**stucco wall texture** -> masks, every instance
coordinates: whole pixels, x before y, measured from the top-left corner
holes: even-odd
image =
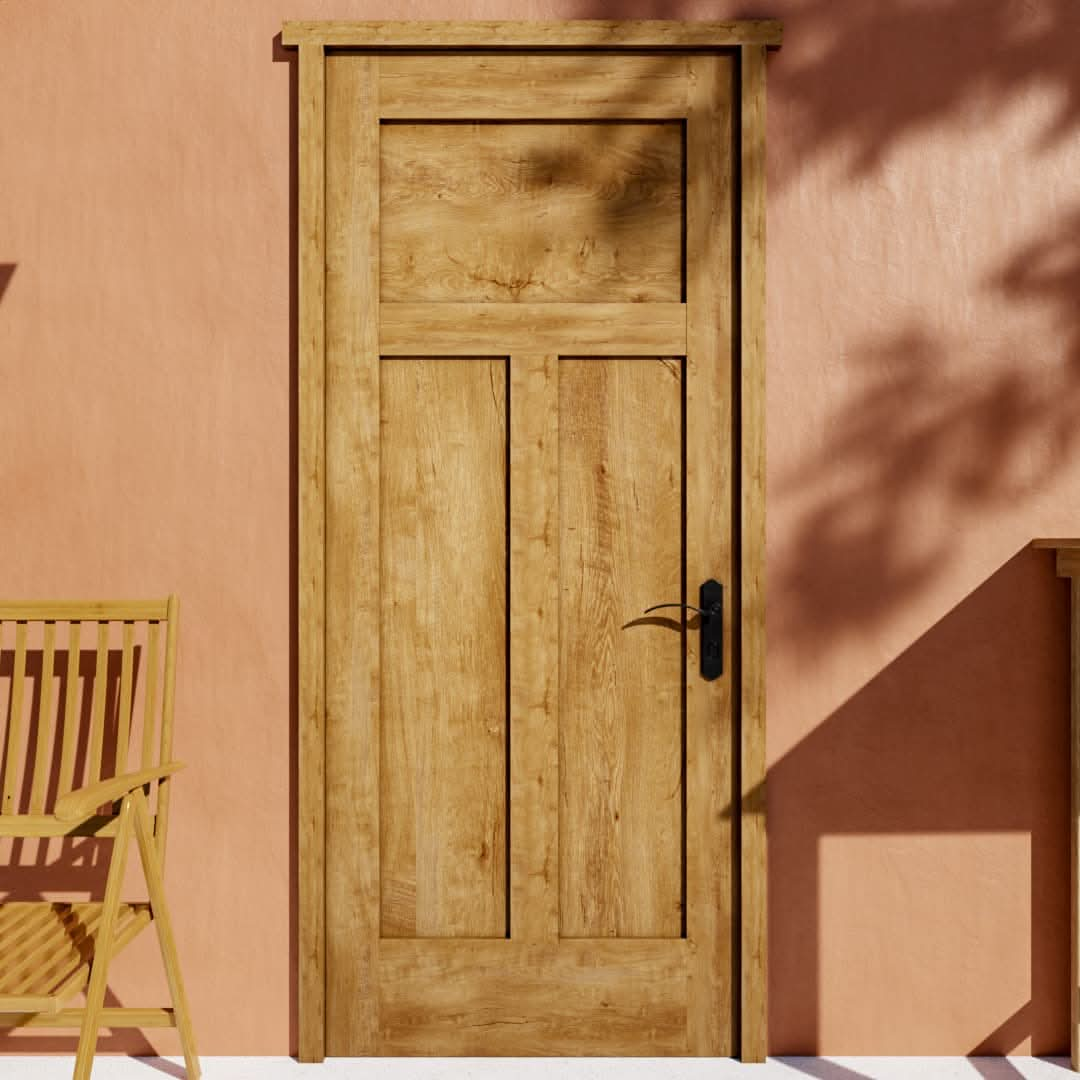
[[[752,9],[730,3],[418,0],[375,3],[7,0],[0,17],[0,594],[41,597],[181,595],[177,755],[191,766],[177,781],[167,874],[200,1047],[207,1054],[280,1054],[295,1048],[292,930],[291,570],[293,454],[291,55],[274,42],[283,18],[784,17],[787,38],[769,69],[768,575],[771,1052],[911,1054],[1061,1050],[1067,1042],[1066,599],[1049,554],[1029,551],[1032,536],[1080,533],[1080,65],[1080,6],[1072,0],[778,0]],[[128,1005],[165,1001],[154,940],[146,934],[116,965],[115,1000]],[[0,1049],[73,1047],[72,1037],[0,1034]],[[148,1050],[141,1034],[103,1037],[103,1049]],[[155,1048],[176,1049],[169,1032],[151,1035]]]

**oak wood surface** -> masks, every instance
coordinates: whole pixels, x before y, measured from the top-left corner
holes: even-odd
[[[303,479],[298,492],[297,613],[298,715],[298,927],[299,981],[298,998],[299,1060],[322,1061],[325,1049],[325,899],[326,877],[325,842],[325,726],[326,720],[324,643],[326,628],[325,593],[326,505],[325,424],[325,79],[324,50],[320,44],[301,44],[298,62],[298,343],[298,470]]]
[[[516,353],[510,359],[511,398],[509,479],[510,501],[510,800],[510,820],[513,824],[510,873],[510,937],[517,943],[553,943],[559,935],[559,565],[559,388],[560,360],[556,354]]]
[[[327,57],[326,88],[327,165],[326,182],[326,556],[326,786],[326,908],[335,914],[327,925],[326,1012],[327,1053],[373,1053],[377,1041],[378,991],[374,968],[379,944],[380,746],[379,404],[378,307],[378,195],[377,57]]]
[[[328,913],[326,954],[300,949],[310,1001],[301,1017],[301,1053],[730,1053],[734,1015],[744,1009],[741,1050],[753,1057],[764,1044],[764,839],[729,780],[737,762],[745,778],[763,767],[763,696],[738,684],[739,660],[762,656],[763,622],[739,640],[736,602],[750,594],[752,618],[761,616],[760,544],[748,576],[731,544],[733,468],[742,472],[738,527],[762,527],[745,503],[763,475],[761,456],[744,465],[745,426],[760,421],[761,383],[741,395],[743,443],[733,444],[732,388],[742,362],[763,373],[758,303],[765,285],[751,265],[763,249],[763,203],[731,219],[733,145],[747,133],[762,138],[762,101],[765,42],[745,50],[735,99],[733,54],[573,52],[590,47],[678,47],[685,25],[571,24],[568,38],[538,27],[495,27],[494,50],[535,32],[558,53],[409,56],[408,49],[459,48],[453,26],[288,26],[312,63],[301,149],[320,158],[302,189],[301,272],[314,297],[301,321],[301,394],[320,394],[319,406],[302,410],[301,511],[326,524],[324,565],[314,543],[301,563],[301,625],[326,602],[302,699],[319,708],[319,682],[325,669],[325,756],[326,777],[304,778],[313,807],[325,792],[325,862],[301,860],[319,876],[304,891]],[[691,601],[705,575],[729,582],[724,677],[708,687],[696,682],[696,634],[667,627],[686,649],[675,649],[675,740],[659,708],[635,731],[633,685],[650,663],[628,664],[613,693],[626,705],[597,726],[613,767],[559,749],[566,625],[579,631],[578,611],[561,611],[569,526],[563,520],[569,475],[585,461],[563,452],[581,417],[605,459],[575,491],[590,520],[641,509],[640,532],[669,514],[648,512],[664,471],[647,468],[671,455],[669,400],[661,391],[631,395],[634,407],[606,414],[595,392],[574,382],[618,368],[642,373],[658,366],[675,357],[675,457],[674,518],[676,595]],[[599,836],[588,853],[592,912],[576,929],[611,937],[567,937],[567,909],[582,897],[562,897],[567,757],[595,776],[582,798],[633,837],[629,860],[662,835],[645,875],[611,887],[611,843]],[[463,396],[472,425],[461,425],[454,396],[470,370],[502,370],[502,524],[492,499],[470,513],[469,495],[494,447],[484,418],[501,407],[494,381]],[[670,557],[583,559],[579,593],[607,591],[615,608]],[[488,833],[502,804],[502,866],[470,880],[477,826]],[[423,575],[455,592],[454,636],[420,607]],[[458,369],[433,409],[422,387],[387,389],[408,369]],[[764,157],[757,142],[742,157],[741,185],[760,195]],[[674,740],[676,765],[657,816],[637,812],[653,798]],[[405,680],[409,649],[447,662],[435,692],[428,658]],[[402,580],[408,619],[401,621],[379,591]],[[420,480],[434,462],[434,475],[450,474],[446,506]],[[487,752],[478,723],[493,714],[503,756]],[[402,578],[386,555],[388,537],[419,570]],[[629,492],[615,489],[619,453],[635,460]],[[388,735],[388,684],[403,704],[397,733]],[[640,769],[625,770],[641,737],[656,740]],[[388,667],[389,639],[410,622],[414,631]],[[323,45],[368,45],[382,53],[324,55]],[[460,568],[488,583],[474,599],[454,575]],[[426,532],[394,523],[418,516],[445,523]],[[733,272],[750,307],[734,322]],[[500,580],[484,545],[501,534]],[[732,873],[734,822],[743,832],[738,875]],[[736,25],[727,44],[758,40],[747,24]],[[669,691],[666,672],[647,687],[654,701]],[[462,791],[472,794],[477,821],[461,817]],[[742,234],[743,265],[732,265],[732,235]],[[590,664],[602,676],[612,658],[599,649]],[[503,626],[502,652],[480,613]],[[614,450],[598,436],[602,427],[621,436]],[[741,731],[732,728],[734,702],[743,710]],[[489,586],[502,580],[502,609]],[[754,925],[738,929],[752,903]],[[455,711],[469,693],[474,711]]]
[[[685,681],[686,837],[686,934],[694,944],[688,1039],[692,1053],[706,1055],[732,1054],[735,986],[731,929],[734,917],[732,817],[733,791],[733,639],[738,626],[734,608],[732,530],[733,476],[733,276],[716,271],[732,265],[733,201],[732,121],[733,69],[731,57],[691,56],[689,113],[687,119],[687,248],[686,283],[687,313],[685,497],[686,599],[696,604],[700,583],[713,577],[725,588],[723,620],[723,675],[708,683],[700,678],[699,634],[687,633]]]
[[[452,54],[440,56],[436,65],[428,55],[385,55],[380,62],[380,116],[384,119],[520,120],[524,119],[563,120],[644,119],[681,118],[686,115],[688,57],[673,53],[616,55],[588,52],[571,54]]]
[[[656,47],[713,48],[753,43],[778,47],[782,40],[782,23],[777,20],[753,20],[698,22],[678,20],[572,20],[541,22],[518,22],[474,20],[459,22],[421,21],[408,22],[352,21],[327,22],[298,20],[284,22],[281,41],[286,45],[313,43],[343,47],[354,46],[393,48],[561,48],[621,48]]]
[[[413,358],[383,361],[381,372],[380,522],[381,674],[381,925],[383,937],[503,937],[506,933],[506,441],[506,360]]]
[[[380,350],[384,356],[433,355],[456,356],[494,355],[535,350],[576,355],[680,355],[685,352],[685,305],[678,303],[635,304],[595,303],[446,303],[384,303],[380,305]]]
[[[679,123],[405,123],[384,125],[381,132],[381,301],[386,302],[680,302],[682,284],[682,131]]]
[[[688,947],[685,940],[561,940],[551,945],[531,945],[508,941],[386,941],[379,957],[382,993],[383,1052],[402,1055],[533,1056],[661,1056],[686,1054],[686,1000]]]
[[[559,638],[560,932],[562,937],[679,937],[682,929],[682,633],[679,621],[638,618],[649,604],[679,600],[682,592],[682,364],[677,358],[563,358],[559,364],[559,477],[560,607]]]
[[[741,967],[740,1056],[745,1061],[764,1061],[767,1051],[767,871],[765,792],[765,516],[766,496],[765,457],[765,46],[748,44],[741,49],[740,65],[741,153],[741,343],[741,420],[741,523],[740,620],[741,626],[740,791],[740,963]]]

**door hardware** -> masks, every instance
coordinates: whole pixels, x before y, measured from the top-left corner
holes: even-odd
[[[654,605],[644,610],[646,614],[665,608],[678,608],[695,612],[700,616],[700,674],[703,679],[711,681],[723,674],[723,586],[713,578],[701,584],[699,591],[699,606],[683,603],[666,603]]]

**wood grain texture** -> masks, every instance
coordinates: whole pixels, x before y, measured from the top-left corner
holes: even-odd
[[[84,1013],[74,1068],[74,1080],[89,1080],[98,1036],[99,1014],[104,1002],[109,964],[114,950],[114,938],[120,911],[120,893],[123,883],[127,855],[133,830],[133,799],[130,794],[124,797],[119,815],[118,830],[110,858],[98,931],[95,939]]]
[[[685,941],[562,941],[553,946],[529,946],[512,942],[386,941],[379,961],[384,1000],[382,1054],[506,1056],[677,1055],[686,1053],[687,950]]]
[[[327,963],[301,980],[326,975],[328,1048],[334,1053],[726,1053],[734,1050],[732,1016],[743,1010],[741,1053],[764,1054],[764,804],[740,804],[763,768],[763,535],[761,437],[763,381],[741,397],[742,444],[734,446],[732,344],[763,379],[762,303],[763,121],[746,89],[763,88],[764,47],[736,54],[580,52],[570,33],[540,31],[552,52],[521,57],[493,51],[531,28],[484,29],[485,54],[330,54],[328,61],[324,188],[300,195],[326,210],[325,238],[308,208],[326,265],[326,616],[326,859]],[[711,575],[727,588],[725,677],[710,685],[697,681],[696,637],[678,624],[624,627],[647,604],[689,596]],[[423,474],[449,454],[471,466],[451,486],[468,492],[486,472],[476,447],[508,451],[499,503],[456,502],[441,529],[406,528],[416,514],[437,519],[439,491]],[[314,27],[304,41],[346,43],[351,32],[374,48],[452,47],[452,25]],[[446,634],[422,602],[459,571],[482,582],[477,594],[453,583],[456,618],[482,608],[504,630],[500,642]],[[380,387],[386,372],[451,371],[431,406],[422,386]],[[753,202],[732,222],[736,128],[750,134],[739,180]],[[623,24],[589,27],[590,45],[649,47]],[[735,563],[730,498],[738,469],[744,498],[737,508],[750,567]],[[566,514],[567,500],[592,515],[582,531],[611,529],[612,541],[588,546]],[[665,633],[674,648],[625,649],[624,637]],[[320,476],[301,467],[301,487],[321,514]],[[735,651],[739,594],[756,622]],[[421,723],[380,726],[380,707],[418,716]],[[488,807],[510,802],[509,842]],[[733,272],[748,310],[736,334]],[[503,376],[478,388],[466,372],[495,370]],[[567,890],[567,862],[580,865],[583,887]],[[507,122],[552,107],[551,123]],[[733,233],[742,237],[744,264],[731,265]],[[566,694],[586,702],[567,726]],[[484,726],[499,696],[499,736]],[[734,824],[745,838],[735,875]],[[491,535],[502,536],[497,559],[483,550]],[[741,879],[744,929],[732,904]],[[599,648],[576,647],[574,635],[597,637]],[[594,814],[568,826],[568,806]],[[465,851],[448,859],[432,837]],[[411,123],[425,106],[439,124]],[[736,684],[740,653],[751,679]],[[500,755],[475,752],[490,736]],[[486,424],[503,408],[501,434]],[[673,48],[677,23],[659,46]],[[402,644],[389,638],[412,623]]]
[[[440,56],[436,64],[429,56],[387,55],[380,62],[380,116],[385,119],[511,120],[516,119],[654,119],[686,116],[688,58],[674,53],[636,54],[621,56],[593,53],[568,54],[464,54]]]
[[[62,794],[72,789],[74,778],[75,756],[79,722],[79,680],[78,675],[81,635],[81,623],[75,622],[69,625],[68,633],[63,720],[62,749],[59,776],[58,793]],[[151,666],[149,678],[155,678],[155,668]],[[151,624],[151,634],[156,630],[156,624]],[[151,764],[144,760],[144,764]]]
[[[177,660],[179,621],[179,598],[174,594],[168,598],[164,669],[162,688],[162,704],[158,753],[158,763],[171,761],[175,702],[175,676]],[[165,856],[172,779],[166,774],[158,785],[157,798],[157,817],[156,840],[158,857],[163,863]]]
[[[0,601],[0,621],[13,620],[48,620],[61,622],[147,620],[163,620],[167,618],[167,600],[133,601],[85,601],[46,600],[42,601]]]
[[[506,550],[506,361],[496,360],[398,359],[381,363],[381,754],[380,758],[382,929],[383,937],[502,937],[506,935]]]
[[[0,971],[0,1012],[12,1011],[19,1007],[16,1000],[23,997],[22,1007],[29,1011],[57,1012],[62,1002],[85,988],[89,971],[88,959],[100,926],[102,902],[12,902],[0,903],[0,951],[5,961]],[[121,947],[150,922],[149,906],[144,904],[120,904],[114,932],[117,946]],[[36,999],[33,1007],[26,999]]]
[[[131,773],[121,774],[97,781],[87,786],[61,796],[57,801],[54,810],[55,817],[61,822],[72,823],[91,817],[102,804],[117,801],[123,796],[185,768],[182,762],[170,761],[145,769],[141,769]]]
[[[765,46],[751,44],[740,49],[741,179],[741,332],[740,336],[741,380],[741,609],[740,812],[741,904],[739,916],[741,951],[740,1057],[746,1061],[764,1061],[767,1051],[767,868],[765,790],[766,762],[765,733],[765,123]]]
[[[649,604],[679,600],[682,590],[681,486],[682,370],[678,359],[561,359],[559,385],[560,689],[560,908],[562,937],[679,937],[682,929],[682,634],[676,621],[637,618]]]
[[[176,1026],[172,1009],[103,1007],[98,1014],[102,1028],[159,1028]],[[84,1009],[61,1009],[54,1013],[0,1013],[0,1027],[37,1028],[77,1028],[81,1026]]]
[[[15,644],[12,666],[10,700],[7,719],[7,733],[3,745],[3,782],[0,800],[0,814],[13,814],[17,808],[15,800],[17,785],[22,778],[21,771],[24,746],[22,736],[25,715],[24,696],[26,680],[27,623],[18,621],[15,626]]]
[[[324,1056],[325,948],[324,891],[325,845],[325,694],[324,671],[325,600],[325,446],[324,442],[325,344],[324,264],[325,260],[325,76],[323,47],[309,42],[299,49],[298,124],[298,249],[298,472],[301,479],[298,495],[298,615],[297,638],[298,690],[298,931],[299,978],[298,999],[298,1055],[301,1061],[321,1061]]]
[[[731,275],[716,272],[718,267],[730,266],[733,204],[732,125],[733,65],[729,57],[692,56],[687,137],[686,586],[688,600],[694,604],[700,583],[714,577],[725,589],[723,676],[709,683],[700,678],[699,634],[687,634],[686,685],[686,869],[687,937],[695,945],[688,1039],[695,1055],[730,1055],[733,1048],[732,938],[733,900],[733,671],[731,642],[737,625],[733,619],[732,484],[732,334],[733,304]]]
[[[0,1026],[74,1026],[80,1029],[73,1075],[82,1080],[89,1078],[100,1028],[104,1025],[103,1003],[111,959],[151,922],[167,919],[159,865],[167,828],[167,777],[182,766],[164,762],[171,753],[177,607],[175,595],[162,604],[5,604],[25,616],[16,623],[7,709],[0,709],[0,746],[4,747],[5,773],[0,804],[0,836],[43,838],[76,835],[114,838],[102,903],[0,902],[0,1015]],[[164,611],[169,643],[163,678],[165,697],[158,722],[160,763],[139,772],[116,776],[124,764],[135,691],[137,635],[156,634]],[[80,680],[80,620],[59,635],[69,656],[57,666],[57,624],[72,616],[81,619],[88,612],[142,612],[144,617],[122,619],[119,650],[110,648],[112,621],[98,617],[91,679]],[[152,904],[121,904],[120,895],[136,811],[139,816],[139,845],[152,854],[153,867],[143,858]],[[180,1001],[173,1019],[181,1030],[189,1076],[197,1080],[200,1070],[185,1002]],[[63,710],[53,710],[53,682],[59,665],[67,682]],[[147,1010],[108,1009],[108,1018],[131,1024]],[[86,1008],[64,1011],[64,1002],[85,989]],[[170,983],[177,960],[174,942],[165,961]],[[151,813],[144,787],[156,801],[156,814]],[[153,713],[154,695],[146,694],[147,708]],[[27,692],[27,678],[37,681],[36,690]],[[110,805],[122,799],[119,815]],[[120,658],[118,673],[109,658]],[[147,611],[156,619],[145,626]],[[79,731],[83,714],[89,722]]]
[[[29,813],[40,814],[45,811],[48,774],[48,755],[53,743],[60,745],[55,733],[57,722],[52,703],[54,682],[56,623],[50,621],[44,625],[36,744]],[[126,738],[126,733],[121,732],[118,742],[118,753]],[[130,629],[126,624],[125,633]]]
[[[109,641],[109,623],[101,622],[97,627],[96,661],[92,685],[92,695],[89,746],[89,762],[86,781],[93,784],[100,778],[104,731],[104,717]]]
[[[1072,577],[1070,582],[1071,600],[1071,695],[1070,726],[1070,876],[1070,1010],[1070,1061],[1073,1071],[1080,1071],[1080,577]]]
[[[749,20],[701,22],[666,20],[571,20],[544,22],[474,20],[457,22],[425,21],[400,22],[386,21],[285,21],[281,40],[286,47],[307,42],[338,46],[413,48],[435,47],[482,48],[538,47],[565,48],[712,48],[754,43],[779,47],[782,40],[782,23],[778,20]]]
[[[326,63],[327,198],[326,211],[326,792],[325,902],[328,913],[326,940],[326,1052],[336,1055],[373,1053],[377,1035],[378,991],[375,976],[379,931],[379,504],[378,207],[377,59],[368,57],[329,56]]]
[[[686,310],[682,303],[632,304],[597,303],[503,304],[481,303],[384,303],[380,305],[380,348],[383,356],[418,355],[473,356],[535,351],[579,355],[683,355],[686,342]]]
[[[381,299],[385,302],[679,302],[682,288],[682,132],[679,123],[528,123],[384,124],[381,139]]]
[[[179,957],[164,887],[161,848],[155,837],[152,820],[144,793],[140,787],[129,795],[133,806],[135,835],[139,851],[167,983],[173,1005],[173,1016],[180,1040],[185,1062],[186,1073],[189,1080],[198,1080],[200,1069],[184,982],[181,974]]]
[[[166,612],[164,620],[93,621],[93,650],[83,650],[83,622],[67,622],[62,616],[72,610],[64,601],[53,608],[46,602],[18,606],[23,613],[36,615],[15,622],[4,646],[9,666],[0,675],[0,836],[116,835],[114,811],[83,821],[60,820],[60,807],[85,804],[87,790],[100,781],[108,786],[125,766],[127,742],[132,738],[132,718],[137,694],[146,714],[134,727],[136,738],[151,729],[156,736],[143,768],[158,770],[153,779],[162,781],[166,774],[157,767],[171,757],[172,727],[162,722],[163,704],[152,688],[163,683],[167,689],[175,683],[175,665],[162,667],[160,655],[151,646],[162,626],[175,638],[178,618],[174,600],[120,609]],[[168,810],[164,784],[155,782],[155,830],[161,839],[166,835]],[[98,805],[121,797],[122,791],[113,796],[106,793],[84,808],[92,816]],[[109,611],[109,604],[90,604],[83,610]]]
[[[511,935],[515,942],[553,942],[559,933],[558,785],[559,673],[559,361],[556,355],[525,353],[511,356],[510,489],[510,705]]]

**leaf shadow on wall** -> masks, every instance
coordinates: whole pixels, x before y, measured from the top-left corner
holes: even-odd
[[[1009,1052],[1030,1037],[1034,1052],[1061,1051],[1067,1042],[1067,631],[1065,593],[1047,553],[1017,553],[770,768],[770,1049],[778,1053],[820,1052],[822,950],[819,896],[823,837],[994,832],[1029,835],[1031,845],[1031,998],[970,1048],[971,1053]],[[953,340],[917,314],[867,340],[836,342],[836,367],[854,375],[856,390],[823,424],[822,448],[770,489],[770,501],[794,501],[796,528],[768,564],[770,656],[785,655],[807,669],[857,640],[883,633],[892,619],[923,602],[959,568],[959,533],[980,530],[980,516],[1021,507],[1070,463],[1080,426],[1080,194],[1064,192],[1031,235],[954,288],[999,303],[1005,312],[1037,312],[1046,337],[1021,339],[973,365],[970,342]],[[1037,96],[1053,113],[1029,143],[1032,165],[1080,132],[1080,68],[1075,59],[1080,10],[1073,0],[894,0],[874,4],[812,0],[708,10],[685,0],[644,0],[623,6],[621,16],[643,18],[783,17],[787,45],[769,59],[769,184],[781,194],[819,160],[847,159],[837,185],[873,183],[894,151],[959,132],[978,114],[990,126],[1011,106]],[[577,17],[610,16],[609,6],[598,0],[577,5]],[[931,994],[922,1007],[941,1005]]]
[[[968,1049],[971,1054],[1007,1053],[1029,1040],[1033,1053],[1060,1052],[1067,1046],[1068,744],[1067,594],[1047,554],[1027,550],[1015,555],[775,764],[769,773],[772,1024],[782,1052],[817,1050],[822,1035],[821,844],[824,837],[1018,833],[1030,837],[1030,998]],[[1042,228],[973,279],[956,281],[956,290],[994,299],[1007,311],[1038,311],[1047,338],[1014,341],[975,365],[963,362],[968,343],[949,339],[940,327],[913,321],[886,329],[873,341],[838,344],[857,389],[828,423],[822,448],[778,484],[774,498],[798,500],[795,531],[783,557],[771,565],[770,639],[803,666],[885,627],[957,571],[964,531],[978,531],[993,514],[1022,507],[1070,463],[1080,426],[1080,206],[1048,206]],[[777,181],[781,190],[807,163],[836,150],[847,152],[850,183],[872,180],[892,153],[984,112],[988,125],[1011,105],[1036,91],[1057,106],[1050,123],[1031,137],[1032,159],[1080,131],[1080,75],[1072,44],[1080,34],[1080,9],[1066,0],[1035,5],[1011,0],[947,0],[928,9],[919,3],[843,5],[817,0],[792,6],[787,32],[811,39],[814,47],[778,56],[770,69],[769,95],[786,115]],[[850,973],[843,979],[880,994],[872,972]],[[922,1009],[943,1004],[929,992]],[[955,912],[959,932],[966,912]]]

